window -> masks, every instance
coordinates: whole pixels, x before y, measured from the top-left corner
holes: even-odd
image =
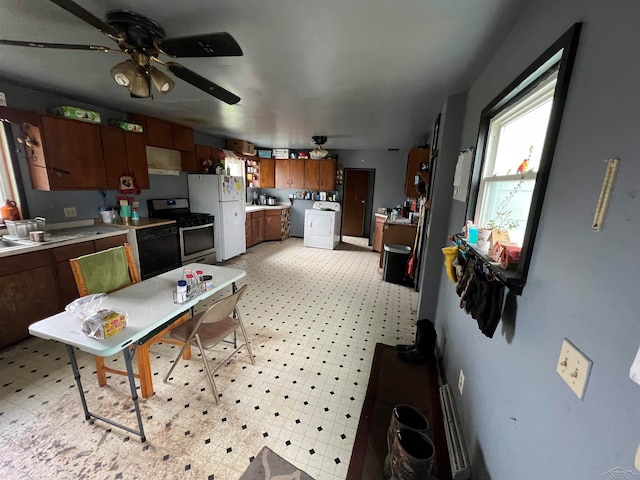
[[[512,293],[520,294],[525,283],[558,134],[577,46],[581,24],[577,23],[570,29],[532,64],[482,111],[466,216],[478,225],[509,231],[509,237],[520,249],[520,256],[515,270],[504,270],[496,264],[488,264],[500,280],[508,286]]]
[[[557,69],[551,75],[511,106],[496,114],[489,122],[485,165],[481,176],[475,222],[476,224],[509,231],[510,240],[521,247],[524,234],[547,130],[557,78]]]
[[[0,123],[0,202],[3,206],[6,199],[15,200],[19,209],[20,207],[19,189],[16,180],[16,176],[14,173],[12,161],[9,149],[9,145],[7,135],[7,130],[11,131],[9,127],[5,128],[5,126],[9,124]],[[0,222],[2,221],[0,217]]]

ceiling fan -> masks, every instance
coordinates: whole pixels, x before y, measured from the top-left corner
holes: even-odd
[[[113,11],[108,13],[104,22],[72,0],[49,0],[100,31],[118,44],[119,49],[96,45],[85,45],[4,40],[0,39],[0,45],[7,45],[43,48],[79,50],[91,50],[100,52],[123,53],[131,57],[127,60],[119,63],[110,70],[111,75],[118,84],[128,89],[133,98],[147,98],[152,95],[151,84],[162,94],[170,93],[174,86],[174,82],[169,76],[154,66],[154,63],[164,67],[175,76],[200,89],[210,95],[231,105],[240,102],[240,97],[183,66],[174,62],[163,62],[158,55],[163,54],[174,58],[199,57],[243,56],[242,50],[231,34],[222,32],[175,38],[165,38],[165,32],[158,24],[139,14],[127,11]]]

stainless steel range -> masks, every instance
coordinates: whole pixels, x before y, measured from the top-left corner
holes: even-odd
[[[177,224],[182,264],[195,262],[212,264],[216,264],[214,226],[214,216],[209,214],[195,213],[190,211],[188,198],[176,198],[174,199],[152,199],[147,201],[150,217],[176,220]]]

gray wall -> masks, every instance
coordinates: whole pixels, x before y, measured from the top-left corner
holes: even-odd
[[[640,164],[638,160],[640,123],[639,66],[638,58],[640,2],[625,0],[614,2],[537,0],[525,12],[468,93],[462,138],[459,148],[475,145],[481,109],[575,22],[584,21],[581,38],[534,249],[529,276],[523,295],[516,300],[515,324],[499,325],[493,340],[482,336],[473,320],[459,309],[459,299],[442,272],[436,319],[440,346],[444,348],[443,366],[449,382],[456,385],[460,368],[467,379],[462,397],[454,386],[467,444],[474,463],[474,479],[600,479],[604,473],[619,466],[640,475],[632,466],[640,437],[640,386],[629,380],[629,369],[640,344],[640,332],[637,273],[640,268],[636,236],[640,228]],[[578,399],[555,371],[562,341],[566,336],[594,362],[584,400]],[[622,159],[602,232],[591,232],[591,225],[605,170],[604,160],[615,156]],[[454,200],[449,219],[449,232],[458,231],[465,217],[465,205]]]
[[[98,208],[103,205],[103,199],[98,191],[41,191],[32,189],[28,168],[22,147],[18,145],[21,169],[29,213],[30,217],[43,216],[51,223],[95,218],[99,217]],[[5,92],[8,106],[44,113],[55,106],[71,105],[98,111],[101,115],[102,124],[107,124],[108,119],[126,119],[126,113],[119,112],[73,99],[63,97],[55,94],[22,87],[0,80],[0,91]],[[188,197],[187,177],[184,172],[178,176],[150,175],[150,188],[134,198],[140,202],[140,214],[143,218],[148,215],[146,203],[146,199],[162,197]],[[224,140],[195,131],[194,135],[196,143],[218,147],[224,147]],[[64,218],[64,207],[76,207],[77,218]],[[117,190],[107,191],[107,205],[116,204]]]
[[[373,216],[379,207],[394,207],[405,202],[404,189],[408,155],[409,149],[402,149],[398,151],[376,150],[342,150],[330,151],[339,155],[338,163],[343,165],[345,169],[349,168],[370,169],[375,170],[375,182],[373,189],[372,212],[370,212],[367,225],[374,225]],[[369,228],[368,234],[371,240],[374,228]],[[340,186],[339,191],[342,196],[342,190]]]
[[[459,94],[448,98],[441,113],[438,152],[438,157],[432,160],[432,169],[431,173],[434,177],[431,196],[431,208],[427,213],[423,238],[419,279],[419,289],[422,293],[418,302],[418,319],[426,318],[433,321],[436,313],[443,260],[441,249],[447,243],[449,220],[449,214],[453,200],[453,179],[458,156],[466,96]]]

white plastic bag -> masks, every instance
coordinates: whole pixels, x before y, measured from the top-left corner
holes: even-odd
[[[102,303],[107,296],[106,292],[105,293],[93,294],[81,297],[68,304],[65,308],[65,310],[75,315],[81,321],[94,314],[99,310]]]

